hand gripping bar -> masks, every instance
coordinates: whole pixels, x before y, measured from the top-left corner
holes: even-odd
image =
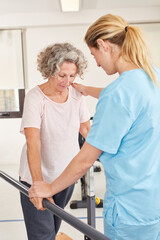
[[[100,232],[95,229],[92,227],[84,223],[83,222],[72,215],[68,213],[58,206],[56,204],[52,203],[46,199],[43,199],[43,204],[44,208],[45,208],[54,214],[59,217],[66,222],[93,240],[109,240],[109,238],[108,238]],[[16,188],[29,198],[28,191],[29,188],[24,185],[20,182],[11,177],[5,173],[1,171],[0,172],[0,177]]]

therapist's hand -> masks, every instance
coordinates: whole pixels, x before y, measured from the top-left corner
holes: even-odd
[[[52,193],[51,184],[48,183],[43,181],[35,181],[32,185],[28,192],[29,192],[29,197],[32,198],[36,198],[38,197],[43,198],[52,197],[53,194]]]
[[[89,95],[87,93],[87,86],[81,85],[83,84],[73,83],[72,86],[73,87],[83,95],[85,96]]]

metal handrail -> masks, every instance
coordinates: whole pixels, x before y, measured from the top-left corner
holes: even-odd
[[[109,238],[108,238],[100,232],[98,231],[94,228],[84,223],[83,222],[72,215],[68,213],[64,210],[58,206],[56,204],[52,203],[46,199],[43,199],[43,204],[44,208],[45,208],[54,214],[59,217],[66,222],[81,232],[85,235],[94,240],[109,240]],[[0,171],[0,177],[2,178],[20,191],[25,195],[28,197],[29,197],[28,193],[28,189],[30,189],[23,184],[2,171]]]

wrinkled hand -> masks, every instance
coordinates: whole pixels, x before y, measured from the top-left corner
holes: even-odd
[[[40,210],[44,211],[45,209],[43,206],[42,202],[43,198],[39,198],[35,197],[36,198],[30,198],[30,200],[37,209],[38,210]],[[52,198],[47,198],[49,201],[53,203],[54,202]]]
[[[51,197],[53,195],[51,189],[51,184],[48,183],[43,181],[35,181],[32,185],[28,192],[29,193],[29,197],[31,198],[35,198],[39,197],[40,198],[44,198]]]
[[[88,95],[86,91],[86,86],[82,85],[83,84],[73,83],[72,86],[73,87],[83,95],[86,96]]]

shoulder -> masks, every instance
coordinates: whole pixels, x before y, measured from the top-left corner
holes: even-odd
[[[38,98],[42,98],[43,96],[38,86],[37,86],[33,88],[28,91],[26,95],[27,98],[37,99]]]
[[[28,102],[34,104],[34,103],[39,105],[43,100],[43,96],[38,86],[37,86],[33,88],[28,91],[25,97],[25,102]]]
[[[132,70],[124,72],[113,82],[104,89],[105,90],[101,92],[104,93],[101,95],[115,95],[119,94],[122,95],[124,94],[125,96],[128,95],[132,96],[133,95],[138,91],[142,92],[141,91],[144,87],[145,83],[150,80],[147,74],[141,69],[134,69],[136,70]]]
[[[133,106],[137,105],[141,106],[139,104],[141,101],[143,97],[143,92],[144,84],[146,77],[144,72],[140,71],[129,71],[122,73],[117,79],[105,88],[102,91],[100,95],[99,102],[100,103],[102,103],[105,107],[106,103],[110,103],[110,106],[119,108],[120,107],[125,108],[129,113],[132,109],[133,111]]]
[[[74,88],[71,86],[69,88],[70,93],[70,97],[76,100],[81,100],[83,97],[83,95]]]

